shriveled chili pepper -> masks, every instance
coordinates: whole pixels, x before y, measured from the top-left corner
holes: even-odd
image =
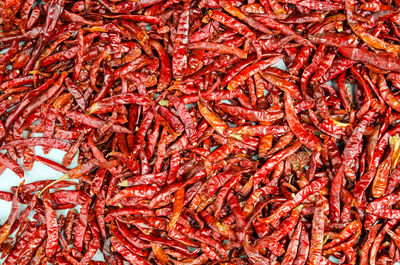
[[[286,113],[288,123],[292,130],[302,143],[309,147],[310,149],[314,150],[318,150],[321,148],[321,144],[320,139],[311,132],[305,129],[303,125],[300,122],[295,112],[293,104],[293,101],[290,94],[287,92],[285,92],[285,115]]]
[[[314,212],[312,226],[310,245],[310,249],[309,253],[308,260],[310,264],[319,264],[321,259],[323,244],[324,218],[323,203],[322,199],[319,198]]]
[[[56,212],[53,208],[50,197],[48,191],[46,191],[43,195],[43,204],[45,209],[46,221],[47,236],[46,247],[46,256],[51,257],[54,255],[57,250],[58,244],[58,240],[59,236],[58,231],[57,217]]]
[[[108,203],[113,204],[119,200],[124,198],[131,197],[135,197],[149,199],[153,198],[154,194],[159,191],[159,188],[152,186],[139,185],[133,187],[127,188],[123,190],[113,197]]]
[[[188,43],[189,35],[188,37],[189,29],[189,19],[190,5],[190,1],[184,1],[184,9],[179,18],[174,45],[174,50],[172,62],[172,66],[173,76],[178,80],[182,79],[183,73],[187,67],[187,57],[186,46]]]
[[[244,80],[257,73],[275,64],[281,60],[281,56],[276,56],[278,57],[273,57],[262,60],[251,65],[245,68],[238,74],[230,80],[227,86],[229,90],[235,90]]]
[[[11,211],[9,216],[5,223],[1,226],[0,231],[0,242],[3,243],[7,238],[12,230],[12,227],[15,222],[16,221],[19,209],[18,203],[18,199],[19,191],[21,186],[25,182],[22,182],[17,188],[12,198],[12,202]]]
[[[301,236],[302,228],[303,227],[302,222],[299,222],[295,230],[292,235],[290,243],[289,243],[287,252],[285,254],[281,264],[285,264],[283,265],[289,264],[293,264],[294,260],[295,261],[298,250],[300,237]]]

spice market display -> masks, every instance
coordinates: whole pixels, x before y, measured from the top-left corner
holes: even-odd
[[[1,0],[0,8],[0,173],[10,170],[20,177],[21,184],[0,192],[0,200],[10,202],[12,206],[7,220],[0,220],[0,254],[4,265],[18,264],[167,265],[211,264],[232,265],[259,264],[283,265],[322,264],[395,264],[400,258],[400,0],[249,0],[245,1],[233,0]],[[39,162],[63,174],[62,178],[33,181],[23,175]],[[35,148],[40,146],[45,154],[54,149],[63,151],[62,164],[36,153]],[[75,158],[79,166],[70,167]]]

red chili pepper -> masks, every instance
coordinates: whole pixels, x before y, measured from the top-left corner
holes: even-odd
[[[300,244],[300,237],[302,232],[302,228],[303,228],[302,222],[299,222],[295,229],[291,238],[291,240],[288,246],[288,249],[285,254],[281,264],[285,265],[289,264],[293,264],[296,258],[298,252],[298,248]]]
[[[47,233],[46,250],[46,256],[50,257],[54,256],[55,252],[57,251],[59,235],[58,232],[57,215],[55,210],[53,208],[50,197],[48,193],[49,192],[44,192],[43,197],[43,205],[45,210],[46,224]]]
[[[152,199],[155,194],[155,193],[159,191],[159,188],[152,186],[139,185],[133,187],[127,188],[123,190],[113,197],[108,203],[112,205],[113,204],[119,200],[124,198],[131,197],[135,197],[148,199]]]
[[[281,55],[276,57],[271,57],[255,63],[243,69],[240,73],[235,76],[229,81],[228,86],[227,86],[229,90],[235,90],[244,80],[257,73],[275,64],[281,60],[282,59]]]
[[[208,106],[203,103],[200,100],[197,105],[201,114],[206,120],[219,134],[224,135],[225,129],[226,131],[229,127],[229,125],[224,122],[218,115],[208,108]]]
[[[91,127],[98,128],[102,125],[102,121],[98,118],[90,116],[86,116],[85,114],[78,112],[72,111],[70,111],[66,113],[66,117],[78,123],[82,123],[83,124]],[[119,125],[113,124],[110,129],[113,131],[120,133],[128,133],[126,134],[132,133],[131,131],[124,127]]]
[[[24,171],[21,166],[20,166],[13,160],[7,157],[7,156],[0,153],[0,163],[1,163],[18,175],[21,178],[25,177],[24,176]]]
[[[320,139],[311,132],[305,129],[303,125],[300,122],[295,112],[292,99],[288,92],[285,92],[285,97],[284,95],[285,103],[285,115],[286,113],[288,123],[290,127],[294,133],[299,139],[302,143],[308,147],[313,150],[320,150],[321,148],[321,143]]]

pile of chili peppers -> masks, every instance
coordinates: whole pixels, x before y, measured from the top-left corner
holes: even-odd
[[[0,192],[0,199],[12,202],[11,213],[0,229],[0,250],[3,264],[176,264],[275,264],[290,265],[313,264],[393,264],[400,259],[400,124],[400,4],[399,0],[347,1],[291,0],[132,0],[44,0],[0,0],[0,114],[0,172],[8,168],[22,178],[37,161],[65,174],[60,179],[31,182],[28,178],[8,192]],[[35,154],[34,146],[41,146],[46,154],[53,148],[66,151],[61,164]],[[105,261],[93,261],[96,252],[102,253]],[[70,164],[77,155],[79,166],[70,169]],[[284,71],[275,65],[282,60],[287,67]],[[56,210],[69,210],[67,215],[57,214]]]

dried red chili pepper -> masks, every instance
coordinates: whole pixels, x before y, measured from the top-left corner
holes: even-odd
[[[53,208],[50,197],[48,191],[43,193],[43,204],[45,212],[46,220],[47,237],[46,246],[46,256],[51,257],[56,253],[58,245],[58,240],[59,236],[58,231],[57,216],[56,212]]]

